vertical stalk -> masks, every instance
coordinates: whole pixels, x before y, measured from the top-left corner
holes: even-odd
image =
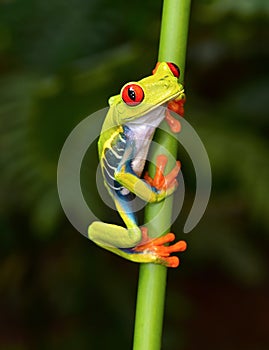
[[[136,313],[133,350],[161,350],[162,330],[165,298],[166,284],[167,268],[161,265],[149,264],[141,264],[139,276]],[[164,0],[163,5],[163,9],[158,61],[173,62],[179,66],[181,74],[179,79],[182,84],[184,78],[186,49],[191,0]],[[173,197],[171,196],[165,203],[153,204],[148,204],[145,211],[145,221],[147,222],[158,215],[158,221],[161,225],[155,223],[154,227],[147,225],[149,234],[153,237],[160,236],[168,231],[164,232],[160,231],[160,227],[169,227],[172,214]],[[158,143],[165,148],[175,157],[177,152],[177,141],[166,133],[159,130],[156,136]],[[160,153],[158,145],[154,147],[153,154],[153,160]],[[155,171],[154,166],[150,166],[149,172],[152,177]],[[169,172],[174,165],[168,162],[167,171]],[[164,204],[165,208],[159,213],[160,209]]]

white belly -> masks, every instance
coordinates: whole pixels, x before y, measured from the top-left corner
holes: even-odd
[[[134,158],[133,156],[132,167],[133,171],[140,177],[143,171],[146,162],[150,144],[155,131],[158,126],[165,117],[165,109],[162,105],[152,111],[137,119],[125,124],[132,131],[135,143]]]

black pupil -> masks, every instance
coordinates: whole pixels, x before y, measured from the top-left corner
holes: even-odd
[[[134,90],[131,86],[128,90],[128,96],[129,96],[131,100],[135,101],[136,97],[136,95]]]

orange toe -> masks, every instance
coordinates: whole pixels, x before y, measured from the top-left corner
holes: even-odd
[[[167,262],[166,263],[165,265],[168,267],[170,267],[174,268],[178,267],[180,262],[178,257],[174,256],[170,257],[163,259]]]
[[[174,241],[175,237],[174,233],[167,233],[166,235],[159,237],[155,239],[148,240],[147,232],[147,228],[141,228],[143,240],[142,238],[142,244],[134,248],[134,251],[147,254],[151,254],[156,257],[156,261],[168,267],[177,267],[179,264],[179,258],[175,256],[170,256],[171,253],[178,252],[182,252],[186,250],[187,246],[186,241],[178,241],[177,243],[170,245],[166,245],[166,244]]]
[[[154,178],[151,178],[148,173],[148,172],[145,173],[144,178],[148,183],[150,186],[154,187],[159,191],[168,189],[177,186],[177,183],[176,178],[180,170],[181,166],[180,160],[176,162],[176,166],[166,175],[164,175],[166,165],[168,160],[167,156],[161,154],[157,156],[156,161],[156,170]]]
[[[174,133],[179,133],[181,130],[181,123],[175,118],[170,114],[169,110],[167,110],[165,114],[165,119],[170,128],[170,130]]]

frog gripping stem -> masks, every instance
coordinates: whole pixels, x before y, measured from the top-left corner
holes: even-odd
[[[147,230],[144,226],[141,230],[143,235],[143,241],[147,240],[146,242],[134,248],[135,253],[143,253],[148,255],[152,255],[154,260],[159,263],[168,267],[177,268],[180,262],[178,256],[170,256],[171,253],[178,252],[182,252],[186,250],[187,246],[186,242],[182,240],[176,243],[169,246],[165,245],[166,244],[174,241],[176,236],[172,233],[168,233],[161,237],[150,240],[147,236]]]
[[[166,190],[175,188],[178,184],[176,178],[180,170],[181,165],[179,160],[176,162],[176,166],[171,170],[171,172],[166,175],[164,175],[164,171],[168,160],[166,156],[161,154],[157,156],[156,161],[156,170],[154,178],[151,178],[148,173],[149,172],[146,172],[144,177],[147,182],[153,187],[160,191],[162,190],[166,191]]]
[[[179,97],[173,100],[168,103],[167,108],[165,115],[165,119],[170,128],[173,133],[179,133],[181,130],[181,126],[180,121],[171,115],[170,111],[174,112],[182,117],[184,116],[184,105],[186,101],[186,97],[184,93],[182,93]]]

